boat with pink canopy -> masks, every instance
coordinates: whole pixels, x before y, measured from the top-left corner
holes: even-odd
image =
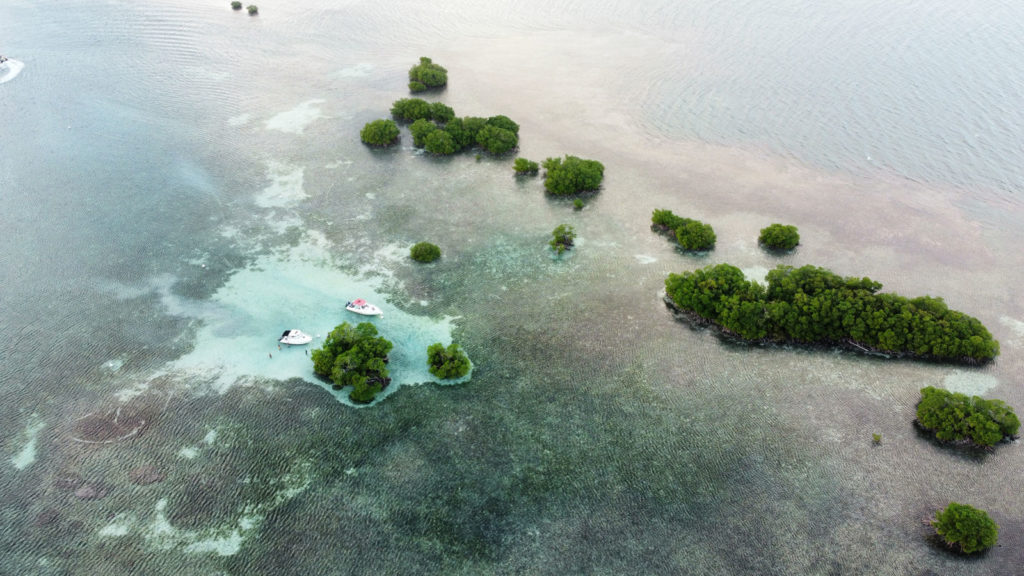
[[[383,316],[381,309],[363,299],[356,299],[346,304],[346,310],[359,314],[369,316]]]

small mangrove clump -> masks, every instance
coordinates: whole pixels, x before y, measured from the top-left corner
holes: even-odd
[[[546,171],[544,185],[547,192],[553,195],[560,196],[570,195],[599,190],[603,178],[604,166],[599,161],[578,158],[574,156],[567,155],[563,158],[546,158],[541,165]]]
[[[445,379],[460,378],[468,373],[471,367],[471,363],[468,357],[458,344],[453,342],[446,348],[440,342],[429,345],[427,351],[429,372],[438,378]]]
[[[247,8],[248,13],[250,16],[254,16],[258,14],[258,7],[255,5],[248,5]]]
[[[398,142],[400,138],[400,131],[397,125],[394,121],[386,119],[380,119],[367,123],[360,132],[360,136],[363,143],[375,147],[386,147]]]
[[[566,224],[561,224],[554,229],[552,233],[553,238],[549,243],[550,247],[559,255],[572,248],[576,235],[574,228]]]
[[[419,98],[402,98],[394,102],[390,111],[395,119],[405,122],[411,122],[421,119],[431,120],[441,124],[449,122],[455,118],[454,109],[440,102],[428,102]]]
[[[536,175],[539,171],[539,165],[537,162],[531,161],[525,158],[519,157],[515,159],[513,167],[516,175]]]
[[[712,227],[708,224],[696,220],[688,219],[688,221],[675,230],[677,242],[684,250],[691,251],[707,251],[713,249],[717,238]]]
[[[791,250],[799,244],[799,234],[796,226],[774,223],[760,231],[758,242],[767,249],[779,251],[786,251]]]
[[[233,0],[231,4],[232,9],[237,11],[242,9],[243,5],[241,1],[237,0]]]
[[[417,262],[429,263],[434,261],[441,257],[441,251],[439,247],[429,242],[419,242],[412,247],[410,251],[410,257]]]
[[[919,426],[933,433],[937,439],[944,442],[961,443],[969,443],[981,447],[988,447],[1005,440],[1014,439],[1019,429],[1021,423],[1011,407],[997,399],[987,400],[977,396],[968,397],[967,395],[936,388],[929,386],[921,390],[921,399],[917,405],[916,422]]]
[[[978,319],[948,308],[941,298],[927,296],[910,299],[894,294],[879,294],[882,285],[868,278],[841,277],[826,269],[810,266],[798,268],[781,265],[767,274],[767,287],[746,279],[740,268],[724,263],[678,274],[670,274],[666,281],[666,301],[677,309],[693,315],[701,322],[712,323],[744,340],[831,345],[863,352],[974,364],[987,362],[999,354],[999,344]]]
[[[447,82],[447,70],[443,67],[434,63],[429,57],[420,57],[419,64],[413,66],[409,71],[409,88],[411,92],[415,93],[445,86]]]
[[[311,355],[316,375],[331,380],[333,389],[339,390],[347,386],[354,387],[348,396],[353,402],[368,403],[390,382],[389,372],[386,366],[393,343],[379,336],[375,326],[368,322],[361,323],[354,327],[346,322],[337,327],[329,333],[321,348],[312,351]]]
[[[671,235],[684,250],[691,251],[707,251],[713,248],[717,239],[713,229],[710,225],[697,220],[676,216],[669,210],[655,209],[652,216],[652,228],[661,233]]]
[[[583,209],[585,204],[584,203],[582,199],[578,198],[576,198],[573,202],[574,209],[578,211]]]
[[[988,515],[985,511],[955,502],[951,502],[945,509],[937,512],[936,517],[932,524],[938,535],[942,537],[950,548],[958,550],[964,554],[970,554],[990,548],[997,543],[999,527]]]

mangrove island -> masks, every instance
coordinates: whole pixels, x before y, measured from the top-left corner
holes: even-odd
[[[710,225],[694,219],[676,216],[670,210],[660,209],[655,209],[652,216],[652,229],[662,234],[672,236],[684,250],[693,252],[706,251],[713,249],[716,242],[716,234]]]
[[[951,502],[946,509],[937,512],[936,517],[932,524],[938,535],[942,537],[948,547],[964,554],[970,554],[990,548],[997,543],[999,527],[988,515],[985,511],[967,505]]]
[[[915,423],[921,428],[934,434],[936,439],[946,443],[969,444],[979,447],[990,447],[999,442],[1014,439],[1020,427],[1020,422],[1013,409],[1002,401],[997,399],[987,400],[977,396],[968,397],[967,395],[929,386],[921,390],[921,399],[917,406]]]
[[[788,251],[794,249],[799,243],[799,236],[798,229],[794,226],[774,223],[760,231],[758,243],[769,250],[776,251]]]
[[[386,147],[398,142],[400,138],[400,130],[394,121],[386,119],[379,119],[366,124],[360,133],[361,141],[365,144],[374,147]]]
[[[425,57],[420,57],[420,62],[409,70],[409,82],[408,86],[411,92],[415,93],[444,87],[447,82],[447,70],[443,67],[433,62],[431,58]]]
[[[433,262],[441,257],[441,250],[438,246],[428,242],[419,242],[410,248],[410,257],[417,262],[426,263]]]
[[[563,158],[546,158],[541,165],[546,171],[544,185],[547,192],[557,196],[563,196],[598,190],[603,179],[604,166],[599,161],[578,158],[574,156],[567,155]]]
[[[768,273],[766,287],[757,282],[747,280],[740,269],[728,264],[720,264],[680,274],[670,274],[666,280],[666,303],[697,322],[715,325],[728,334],[750,341],[830,345],[858,351],[893,356],[977,364],[989,361],[999,353],[999,344],[979,320],[948,308],[942,299],[926,296],[910,299],[890,293],[879,294],[882,284],[866,278],[843,278],[824,268],[780,266]]]
[[[468,373],[471,367],[471,363],[468,357],[458,344],[453,341],[447,348],[438,342],[427,347],[427,361],[430,373],[439,378],[444,379],[460,378]]]
[[[354,327],[345,322],[331,331],[325,339],[321,348],[313,350],[311,354],[315,375],[331,380],[333,389],[339,390],[347,386],[354,387],[348,397],[355,403],[369,403],[390,383],[389,372],[386,366],[393,343],[379,336],[375,326],[368,322],[361,323]]]

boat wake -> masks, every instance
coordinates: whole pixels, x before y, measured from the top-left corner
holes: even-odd
[[[18,76],[24,67],[24,63],[13,59],[7,59],[0,67],[0,85],[11,80]]]

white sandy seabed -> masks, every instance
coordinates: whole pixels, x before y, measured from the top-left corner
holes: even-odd
[[[0,65],[0,84],[10,81],[20,74],[24,66],[23,62],[12,59],[8,59],[4,64]]]

